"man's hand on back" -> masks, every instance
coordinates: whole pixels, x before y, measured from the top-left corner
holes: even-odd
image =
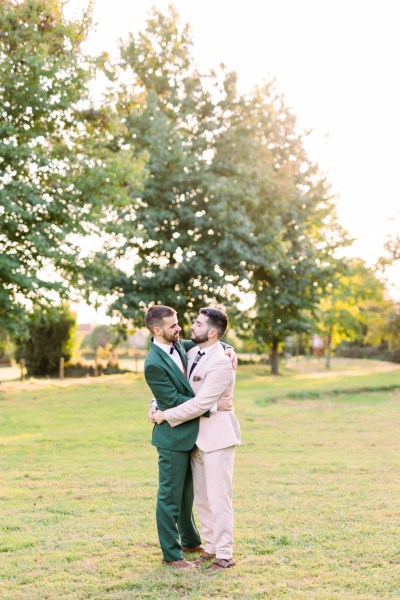
[[[165,421],[164,412],[159,410],[156,410],[153,416],[154,420],[155,423],[159,424],[159,425]]]
[[[148,416],[148,420],[153,423],[157,422],[154,419],[154,415],[156,412],[156,406],[151,405],[149,409]]]
[[[220,397],[217,402],[217,410],[220,411],[231,411],[233,408],[233,396],[231,392],[224,392]]]

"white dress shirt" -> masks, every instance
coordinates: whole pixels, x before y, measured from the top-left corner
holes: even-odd
[[[177,350],[174,348],[173,344],[166,344],[156,341],[158,340],[153,340],[153,343],[157,346],[161,348],[176,364],[182,372],[184,372],[184,368],[182,360]],[[174,349],[171,355],[170,351],[172,347]]]

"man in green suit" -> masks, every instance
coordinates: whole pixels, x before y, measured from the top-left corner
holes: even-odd
[[[201,540],[193,518],[192,510],[193,504],[193,487],[190,463],[190,452],[195,445],[199,428],[199,419],[192,419],[172,429],[167,422],[154,427],[152,435],[152,444],[157,447],[159,458],[159,485],[157,497],[156,516],[157,527],[164,563],[174,567],[183,568],[195,567],[194,563],[188,561],[183,558],[182,550],[201,550]],[[157,405],[160,410],[172,408],[189,400],[195,395],[187,379],[187,361],[186,352],[195,345],[192,341],[183,341],[178,338],[181,330],[175,310],[167,306],[157,305],[150,308],[145,315],[145,324],[153,335],[150,350],[145,361],[144,372],[147,383],[157,401]]]

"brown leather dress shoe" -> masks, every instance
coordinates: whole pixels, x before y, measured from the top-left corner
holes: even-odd
[[[194,568],[196,565],[192,562],[190,562],[184,559],[179,559],[181,560],[173,561],[168,561],[162,560],[163,564],[170,566],[174,568]]]
[[[199,553],[204,551],[204,548],[200,545],[201,546],[189,547],[182,547],[182,551],[185,553],[193,553],[197,552]]]
[[[232,567],[236,564],[235,563],[232,558],[230,559],[219,559],[217,558],[211,566],[207,569],[206,568],[206,572],[213,572],[222,570],[228,568]]]
[[[211,554],[206,552],[203,552],[200,556],[199,558],[198,558],[194,561],[196,565],[203,564],[201,563],[207,562],[213,559],[215,559],[215,554]]]

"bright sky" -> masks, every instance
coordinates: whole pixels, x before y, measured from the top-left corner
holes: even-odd
[[[306,146],[310,156],[327,175],[338,197],[337,206],[340,223],[358,240],[351,250],[351,255],[362,256],[370,265],[383,253],[382,247],[387,235],[394,232],[400,221],[399,147],[400,133],[400,90],[398,58],[400,54],[400,36],[398,32],[398,1],[394,0],[177,0],[173,2],[183,22],[189,22],[193,32],[195,58],[202,69],[207,70],[223,63],[238,73],[242,90],[274,77],[279,90],[298,119],[299,130],[313,130]],[[167,0],[95,0],[96,31],[91,36],[89,50],[93,52],[107,51],[115,55],[119,39],[142,29],[152,5],[165,12],[171,2]],[[70,6],[81,7],[86,5],[86,0],[70,0]]]

